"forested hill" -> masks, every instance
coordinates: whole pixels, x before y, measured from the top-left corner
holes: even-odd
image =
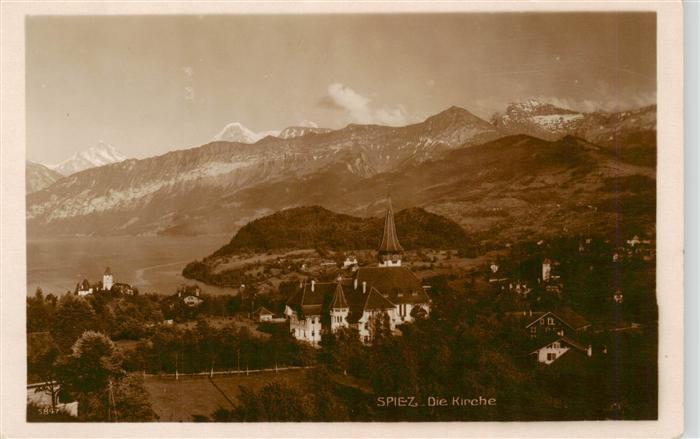
[[[266,251],[278,249],[297,249],[320,248],[332,250],[346,250],[375,249],[380,242],[383,230],[383,218],[361,218],[336,213],[319,206],[308,206],[289,209],[255,220],[242,227],[229,243],[214,253],[212,257],[225,256],[243,251]],[[444,217],[428,212],[421,208],[409,208],[396,213],[395,218],[399,240],[405,249],[431,248],[440,249],[466,247],[469,243],[466,233],[458,224]]]

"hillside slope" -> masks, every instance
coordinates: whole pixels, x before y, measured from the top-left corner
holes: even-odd
[[[305,206],[281,211],[250,222],[239,230],[228,244],[215,252],[213,256],[224,256],[243,251],[266,251],[282,249],[294,249],[325,248],[338,251],[345,250],[374,249],[381,240],[383,228],[383,217],[362,218],[336,213],[319,206]],[[395,215],[397,229],[401,231],[400,241],[405,249],[428,248],[460,248],[466,246],[469,241],[463,229],[455,223],[443,217],[428,212],[420,208],[403,209]]]
[[[63,177],[63,175],[41,164],[29,161],[27,161],[25,168],[25,183],[26,193],[29,194],[44,189]]]

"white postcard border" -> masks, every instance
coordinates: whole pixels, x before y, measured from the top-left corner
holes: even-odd
[[[682,4],[678,1],[654,2],[411,2],[358,2],[353,4],[308,1],[291,3],[193,2],[46,2],[2,4],[2,91],[0,229],[2,234],[0,267],[1,302],[1,394],[2,408],[0,434],[9,437],[201,437],[455,437],[672,437],[682,434],[683,424],[683,156]],[[26,341],[25,324],[26,272],[24,172],[25,150],[24,51],[24,17],[28,15],[189,14],[246,13],[334,13],[455,12],[630,11],[657,11],[658,155],[657,198],[657,298],[659,305],[659,421],[615,421],[496,423],[297,423],[218,424],[214,423],[80,424],[26,423]]]

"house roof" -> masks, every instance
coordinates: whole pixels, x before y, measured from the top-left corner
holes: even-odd
[[[309,282],[304,282],[300,288],[293,294],[287,302],[287,306],[304,315],[320,315],[324,305],[324,299],[334,292],[336,285],[335,283],[328,283],[314,282],[313,285]]]
[[[583,317],[569,308],[561,308],[553,311],[542,313],[537,313],[533,312],[531,317],[528,318],[529,322],[526,326],[526,328],[531,326],[544,317],[548,315],[551,315],[557,318],[563,323],[572,329],[577,330],[590,326],[590,323]]]
[[[394,304],[404,304],[427,303],[431,300],[428,295],[422,287],[421,281],[411,270],[406,267],[361,267],[356,271],[357,289],[360,290],[363,282],[367,282],[367,289],[375,288],[382,295],[387,298]]]
[[[417,304],[430,302],[428,295],[422,287],[420,280],[407,267],[365,267],[358,270],[355,277],[357,288],[353,283],[343,282],[315,282],[312,290],[310,282],[305,282],[292,294],[286,305],[301,315],[319,315],[333,308],[349,308],[348,321],[352,323],[359,321],[365,311],[392,309],[398,304]],[[363,293],[362,282],[368,283]]]
[[[275,314],[263,306],[261,306],[253,313],[256,315],[273,315]]]
[[[396,226],[395,226],[393,209],[390,196],[389,198],[387,210],[385,216],[383,237],[378,249],[380,253],[386,252],[391,253],[403,251],[403,249],[399,242],[396,231]]]
[[[540,346],[532,352],[530,353],[534,353],[550,345],[555,342],[559,342],[568,345],[573,348],[582,352],[586,352],[588,348],[577,341],[565,336],[554,336],[544,340],[544,342],[540,341],[537,346]]]
[[[394,303],[391,302],[381,294],[376,288],[372,287],[367,295],[366,299],[364,303],[363,310],[369,311],[370,310],[378,310],[391,309],[395,307]]]

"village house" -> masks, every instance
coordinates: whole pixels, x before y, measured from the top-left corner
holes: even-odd
[[[264,307],[259,307],[253,314],[253,316],[257,322],[270,322],[272,321],[274,317],[274,313],[271,312],[271,311]]]
[[[535,357],[538,362],[547,365],[549,365],[561,358],[564,354],[577,352],[585,354],[585,356],[590,357],[592,356],[592,348],[590,345],[586,347],[580,343],[570,338],[562,336],[557,336],[541,345],[541,346],[529,354]]]
[[[353,255],[348,255],[343,263],[343,268],[346,269],[353,269],[357,267],[358,266],[358,262],[357,258]]]
[[[385,217],[383,238],[378,249],[378,267],[358,267],[353,279],[345,280],[341,278],[334,282],[303,281],[287,302],[285,309],[285,315],[289,321],[291,334],[297,339],[317,345],[321,340],[323,330],[336,331],[340,328],[355,328],[364,343],[370,343],[374,337],[379,325],[387,324],[386,329],[394,333],[398,325],[411,322],[416,318],[425,317],[430,311],[430,300],[418,277],[409,269],[401,265],[403,249],[398,240],[392,207],[390,200]]]
[[[194,307],[199,305],[204,301],[199,297],[200,293],[200,290],[198,286],[194,285],[192,286],[181,287],[178,291],[177,295],[186,305],[190,307]]]
[[[526,320],[525,328],[533,339],[555,335],[562,336],[574,336],[588,330],[591,325],[586,319],[572,310],[567,308],[561,308],[555,311],[543,312],[534,312],[530,311],[524,312],[523,316]]]

